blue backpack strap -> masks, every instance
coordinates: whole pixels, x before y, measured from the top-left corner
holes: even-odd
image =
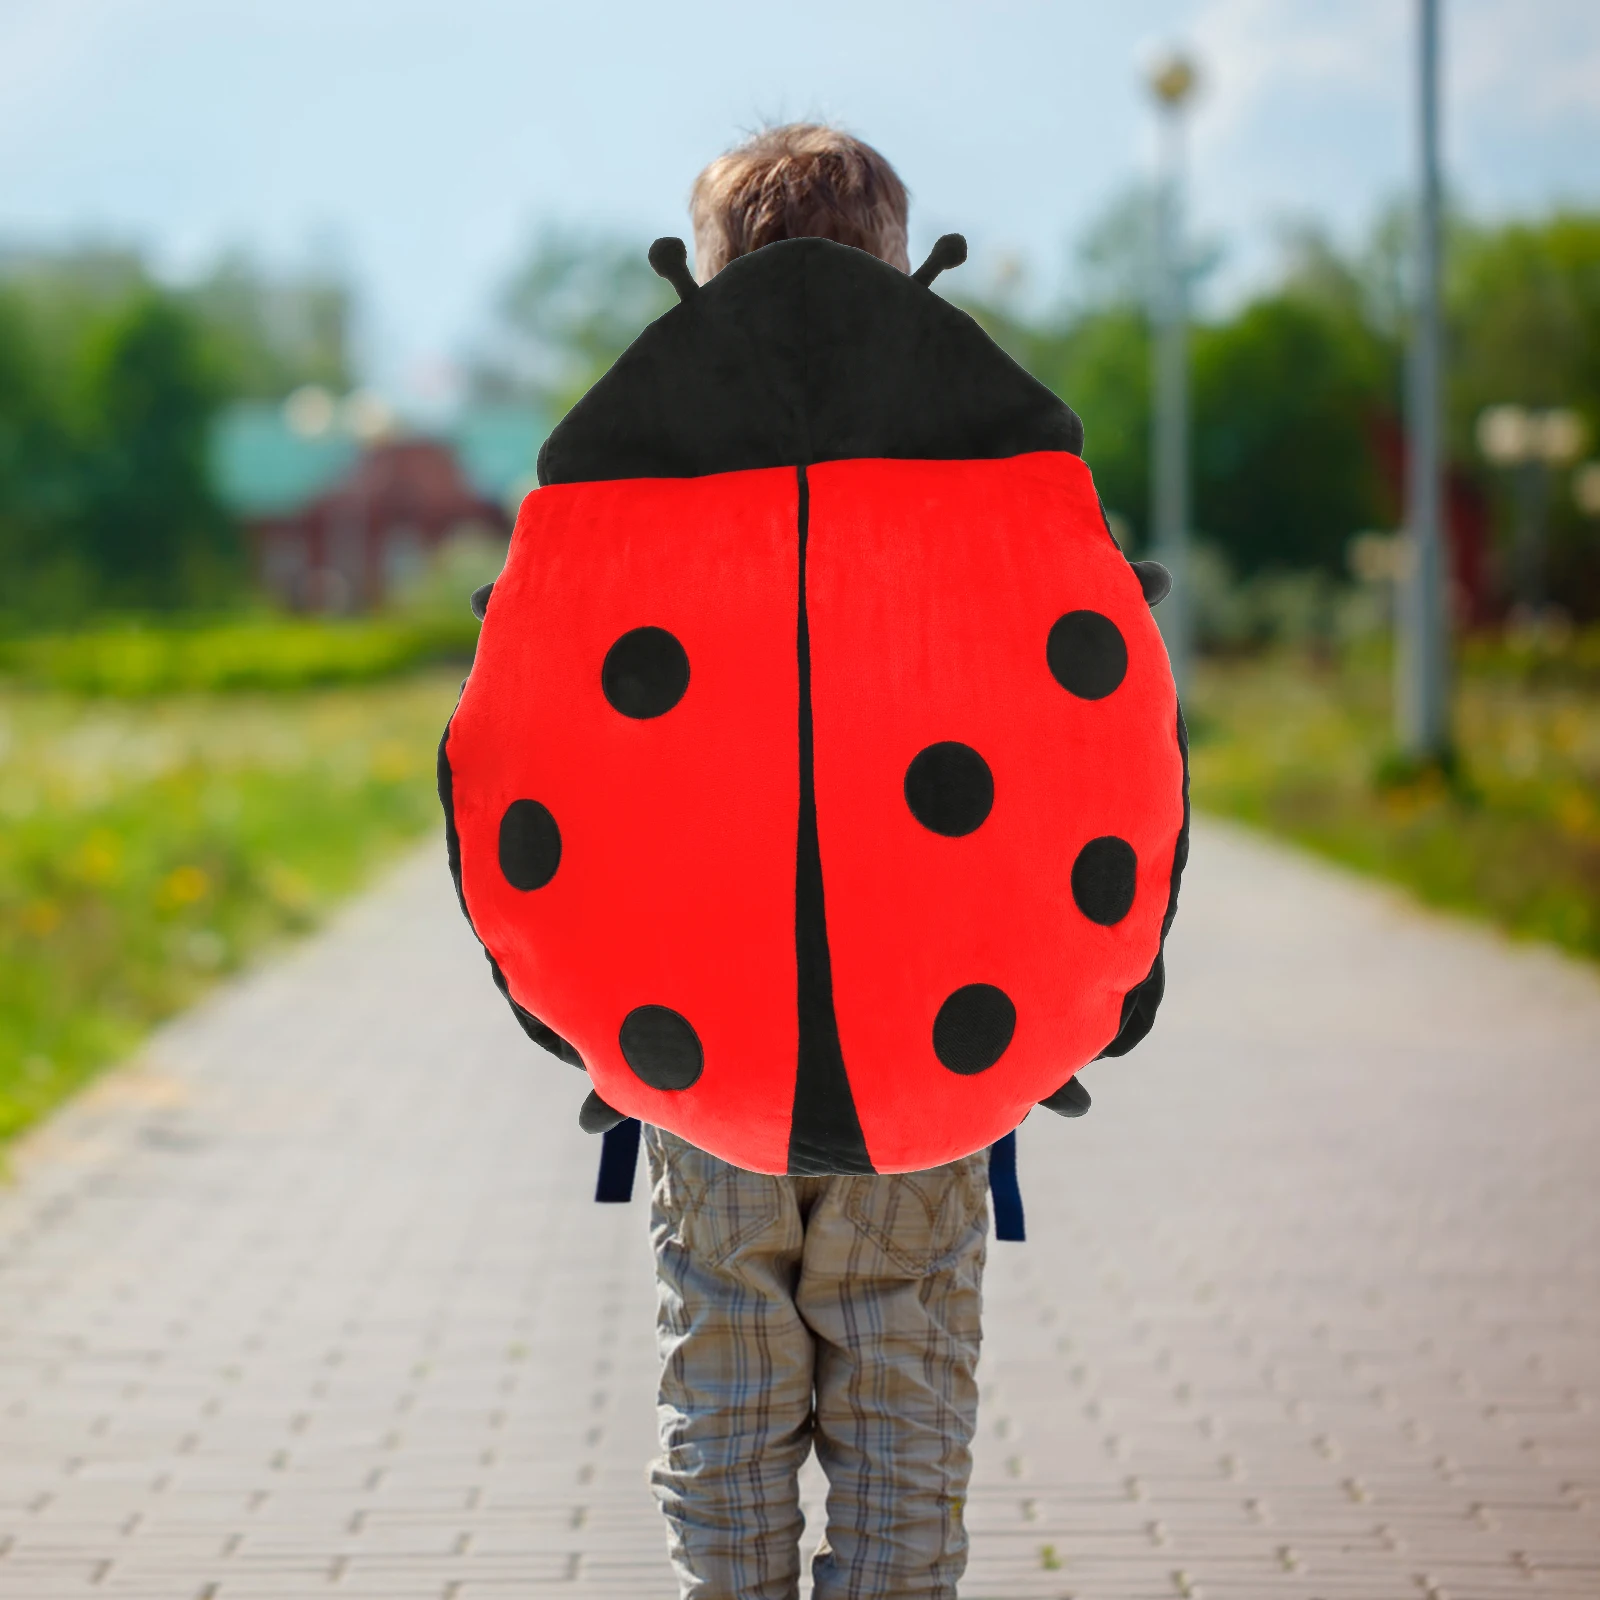
[[[602,1203],[625,1203],[631,1200],[641,1134],[641,1125],[638,1119],[629,1118],[618,1123],[603,1135],[595,1200]]]
[[[1024,1213],[1017,1173],[1016,1135],[1014,1130],[991,1146],[989,1174],[996,1240],[1019,1242],[1025,1241]]]

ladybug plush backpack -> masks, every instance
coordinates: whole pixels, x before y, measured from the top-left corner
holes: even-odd
[[[966,247],[952,234],[912,276],[827,239],[768,244],[697,287],[679,240],[658,240],[650,260],[680,293],[548,437],[500,579],[474,599],[484,621],[475,662],[439,750],[449,856],[461,904],[520,1023],[536,1042],[590,1076],[580,1121],[593,1132],[638,1117],[741,1167],[771,1174],[889,1173],[930,1168],[1002,1140],[1038,1102],[1072,1115],[1089,1103],[1073,1074],[1094,1058],[1127,1052],[1152,1026],[1187,843],[1187,746],[1167,656],[1149,608],[1167,589],[1161,567],[1127,561],[1111,536],[1081,451],[1080,420],[929,285]]]

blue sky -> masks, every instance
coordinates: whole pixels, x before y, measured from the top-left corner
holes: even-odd
[[[394,391],[422,388],[482,330],[486,302],[536,224],[547,217],[638,236],[686,231],[685,192],[698,166],[763,119],[833,118],[880,145],[913,189],[913,254],[949,227],[969,234],[979,275],[1009,256],[1024,260],[1037,293],[1056,287],[1070,261],[1069,242],[1116,191],[1149,169],[1154,144],[1140,68],[1165,42],[1182,41],[1199,57],[1206,83],[1192,126],[1195,221],[1227,246],[1224,293],[1268,273],[1282,222],[1316,215],[1348,236],[1410,175],[1411,0],[968,1],[813,0],[807,6],[749,0],[570,0],[566,5],[453,0],[7,0],[0,12],[0,242],[109,238],[145,246],[168,273],[191,274],[229,245],[285,266],[331,254],[362,292],[369,368]],[[1600,204],[1600,5],[1593,0],[1445,0],[1448,176],[1460,197],[1486,214],[1535,210],[1559,201]]]

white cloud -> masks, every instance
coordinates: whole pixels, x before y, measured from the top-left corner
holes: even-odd
[[[1586,122],[1600,135],[1600,5],[1587,0],[1460,0],[1446,8],[1444,50],[1448,86],[1465,112],[1504,118],[1508,113],[1536,124],[1549,124],[1573,118]]]
[[[119,23],[129,10],[125,0],[34,0],[0,9],[0,138],[6,129],[34,131],[31,124],[57,111],[85,89],[84,81],[112,52]]]
[[[1346,93],[1383,93],[1393,78],[1393,58],[1403,36],[1406,11],[1391,0],[1346,0],[1336,6],[1314,0],[1205,0],[1197,12],[1191,33],[1205,73],[1206,92],[1196,130],[1203,146],[1220,147],[1243,135],[1261,137],[1260,114],[1268,101],[1308,93],[1329,100]]]
[[[1347,239],[1360,235],[1380,203],[1413,183],[1417,0],[1193,0],[1182,39],[1197,55],[1205,86],[1193,115],[1194,208],[1201,227],[1221,232],[1231,248],[1218,284],[1225,292],[1240,293],[1274,269],[1276,227],[1285,219],[1313,216]],[[1600,173],[1600,4],[1595,0],[1441,0],[1444,150],[1448,181],[1468,206],[1491,213],[1541,208],[1560,196],[1595,196]]]

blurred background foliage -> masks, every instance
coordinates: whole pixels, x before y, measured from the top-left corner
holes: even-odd
[[[278,279],[232,257],[197,282],[174,286],[123,250],[0,254],[0,1138],[20,1128],[263,943],[306,927],[403,841],[437,822],[432,753],[477,633],[464,596],[498,570],[504,542],[453,539],[366,616],[288,615],[267,603],[247,530],[228,509],[208,443],[230,405],[326,411],[356,383],[352,291],[331,274]],[[1193,329],[1194,588],[1204,659],[1190,703],[1196,802],[1403,883],[1427,899],[1600,958],[1600,526],[1559,483],[1549,499],[1548,609],[1535,619],[1509,613],[1510,486],[1479,457],[1475,421],[1493,403],[1572,407],[1600,442],[1600,215],[1571,212],[1492,225],[1457,216],[1450,233],[1448,412],[1452,472],[1487,529],[1484,607],[1458,641],[1459,781],[1389,782],[1389,582],[1369,554],[1398,522],[1407,226],[1396,208],[1350,248],[1309,227],[1285,234],[1281,271],[1240,303],[1204,311],[1216,245],[1197,246],[1190,271],[1201,313]],[[1149,543],[1148,195],[1133,190],[1085,236],[1067,294],[1041,300],[1011,271],[948,280],[950,293],[1086,420],[1086,456],[1125,547]],[[465,404],[519,405],[554,421],[672,298],[644,263],[644,241],[554,228],[537,234],[491,310],[487,336],[465,365]],[[352,433],[337,447],[354,461],[368,445]]]
[[[375,617],[322,619],[288,618],[262,613],[237,617],[182,619],[155,626],[136,621],[0,640],[0,670],[22,685],[133,700],[180,692],[294,691],[337,684],[371,682],[431,663],[470,660],[478,625],[460,599],[471,587],[455,592],[449,611],[411,603]]]
[[[1384,781],[1392,725],[1390,656],[1378,639],[1351,640],[1332,653],[1313,654],[1285,643],[1253,656],[1211,656],[1201,662],[1190,698],[1192,785],[1197,805],[1290,838],[1333,860],[1394,880],[1438,907],[1491,918],[1512,932],[1550,941],[1584,957],[1600,959],[1600,633],[1559,639],[1476,640],[1464,650],[1454,707],[1462,776],[1451,784],[1435,773],[1407,783]]]
[[[1397,463],[1389,457],[1403,420],[1407,216],[1398,206],[1379,216],[1366,239],[1348,251],[1312,225],[1285,232],[1279,278],[1222,316],[1199,316],[1192,332],[1193,521],[1197,532],[1241,579],[1273,569],[1345,575],[1348,541],[1361,530],[1395,528],[1400,515]],[[1591,447],[1600,439],[1600,214],[1559,213],[1539,220],[1489,224],[1454,218],[1447,252],[1447,408],[1452,466],[1494,506],[1502,533],[1510,528],[1508,489],[1482,460],[1474,437],[1478,416],[1493,403],[1571,407],[1585,420]],[[1138,546],[1144,544],[1149,515],[1150,365],[1146,304],[1149,253],[1148,196],[1135,190],[1114,205],[1081,245],[1074,295],[1043,311],[1025,309],[1004,279],[990,294],[964,294],[960,300],[1017,359],[1068,401],[1086,419],[1085,453],[1104,499]],[[1600,525],[1584,518],[1570,493],[1551,502],[1550,594],[1567,615],[1586,622],[1600,617]],[[1190,277],[1203,306],[1205,279],[1220,252],[1202,244],[1192,256]]]
[[[6,575],[0,622],[11,630],[39,623],[75,622],[104,610],[166,610],[240,602],[249,588],[247,553],[209,475],[209,433],[219,409],[232,398],[279,398],[304,382],[349,383],[349,292],[333,280],[271,281],[240,258],[229,258],[200,283],[180,289],[156,281],[138,255],[93,247],[76,252],[0,254],[0,570]]]
[[[0,257],[0,555],[8,580],[0,614],[12,627],[105,611],[238,603],[249,596],[248,556],[207,475],[206,435],[221,406],[243,398],[280,399],[306,383],[340,392],[351,385],[351,293],[334,280],[273,281],[237,257],[186,289],[162,285],[129,253],[88,251],[55,257]],[[1194,522],[1238,580],[1276,569],[1344,576],[1351,535],[1397,525],[1397,462],[1391,458],[1402,420],[1404,213],[1382,215],[1360,247],[1345,251],[1311,227],[1287,235],[1279,277],[1227,312],[1199,318],[1193,332]],[[1480,459],[1472,430],[1486,405],[1570,406],[1600,440],[1600,216],[1574,213],[1494,225],[1455,220],[1449,255],[1449,428],[1455,466],[1509,527],[1509,486]],[[1041,307],[1006,282],[951,290],[1007,348],[1086,419],[1086,454],[1109,509],[1141,546],[1149,515],[1150,366],[1145,306],[1148,196],[1132,190],[1084,238],[1070,296]],[[672,297],[632,239],[546,228],[504,283],[485,339],[468,364],[468,394],[484,401],[517,399],[556,419]],[[1600,618],[1600,536],[1566,493],[1550,503],[1549,594],[1577,621]],[[1191,273],[1200,294],[1219,250],[1199,247]]]
[[[672,290],[647,265],[644,242],[560,227],[546,227],[537,234],[527,255],[502,288],[493,311],[491,338],[470,364],[472,392],[491,402],[509,399],[531,402],[549,417],[558,418],[604,373],[644,326],[676,302]]]

